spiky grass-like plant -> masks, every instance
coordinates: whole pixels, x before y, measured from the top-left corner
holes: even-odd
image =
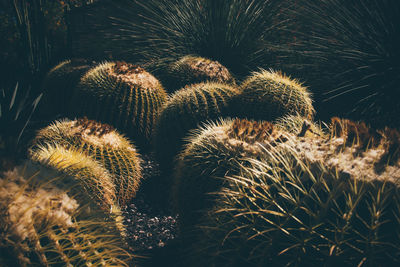
[[[171,63],[167,70],[167,77],[163,78],[168,80],[168,83],[166,85],[169,91],[175,91],[188,85],[204,82],[210,81],[215,82],[235,85],[235,80],[230,73],[228,69],[223,66],[217,61],[213,61],[205,58],[193,56],[184,56],[175,62]]]
[[[306,118],[312,119],[314,113],[314,109],[312,103],[311,95],[307,88],[301,85],[298,81],[284,75],[280,72],[263,70],[255,72],[250,76],[241,84],[240,89],[241,93],[235,98],[234,105],[238,111],[238,116],[245,117],[251,119],[272,121],[280,117],[288,115],[294,115],[298,114]]]
[[[30,89],[22,88],[18,84],[13,88],[1,88],[0,93],[0,170],[12,168],[16,164],[18,160],[24,157],[26,146],[26,134],[25,130],[29,124],[31,118],[41,98],[41,94],[32,100],[31,98]]]
[[[115,29],[109,37],[114,44],[110,49],[114,54],[134,57],[134,61],[141,60],[149,65],[154,69],[165,69],[167,65],[186,55],[196,55],[218,61],[235,74],[243,77],[260,66],[266,67],[274,62],[274,53],[283,42],[286,36],[281,34],[286,25],[280,18],[288,4],[281,1],[239,0],[226,1],[218,0],[208,0],[204,1],[192,0],[176,0],[168,1],[152,0],[150,1],[131,1],[130,5],[125,2],[119,6],[120,10],[119,15],[111,17],[111,23],[115,25]]]
[[[397,116],[400,111],[400,106],[396,98],[399,93],[400,69],[400,53],[398,49],[400,42],[400,2],[393,0],[322,0],[318,1],[308,0],[299,0],[295,9],[296,16],[300,22],[296,30],[298,38],[295,47],[300,58],[299,65],[303,65],[305,70],[302,77],[307,80],[315,93],[318,104],[317,109],[319,113],[325,117],[334,115],[349,117],[356,120],[363,120],[376,127],[396,127],[400,125]]]
[[[74,116],[87,116],[88,118],[112,125],[120,131],[125,133],[134,140],[139,145],[145,147],[149,144],[150,138],[154,125],[158,118],[160,108],[167,98],[167,94],[157,79],[145,70],[138,66],[122,62],[105,62],[87,72],[82,78],[75,93],[70,106],[70,114]]]
[[[42,120],[45,119],[49,120],[54,119],[60,116],[65,116],[67,113],[68,109],[67,109],[77,85],[81,78],[95,63],[82,59],[72,59],[63,61],[50,69],[44,79],[42,87],[44,94],[43,98],[38,108],[37,114]]]
[[[71,149],[80,151],[84,155],[93,159],[109,172],[111,180],[115,186],[116,196],[120,205],[123,206],[129,202],[135,195],[140,183],[142,177],[141,160],[134,145],[115,130],[111,126],[92,121],[85,118],[72,121],[68,120],[58,121],[43,129],[38,132],[33,144],[31,151],[35,151],[37,147],[42,147],[53,143],[66,149]]]
[[[49,172],[39,172],[35,170],[33,175],[26,171],[27,165],[4,173],[0,179],[0,214],[0,238],[1,262],[9,266],[94,266],[128,266],[132,256],[123,249],[125,246],[114,224],[103,220],[103,215],[92,209],[90,215],[81,213],[82,208],[69,192],[54,186],[50,181],[56,181],[61,177],[49,176]]]
[[[210,120],[214,120],[222,116],[229,116],[230,112],[230,108],[229,103],[233,96],[238,94],[238,90],[234,87],[229,85],[211,82],[207,82],[188,86],[174,93],[170,98],[161,111],[160,117],[155,130],[155,148],[162,167],[171,169],[173,159],[181,148],[184,136],[192,129],[194,129],[200,124]]]

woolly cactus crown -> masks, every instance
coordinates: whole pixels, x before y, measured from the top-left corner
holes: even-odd
[[[230,84],[235,84],[235,80],[232,76],[228,69],[222,65],[217,61],[195,56],[185,56],[170,64],[167,72],[169,77],[165,77],[168,81],[169,90],[174,91],[183,87],[189,85],[197,83],[210,81],[214,82]]]

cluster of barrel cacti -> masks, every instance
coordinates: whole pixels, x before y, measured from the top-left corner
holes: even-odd
[[[391,263],[397,262],[400,255],[399,236],[390,234],[390,230],[399,230],[400,207],[398,194],[400,134],[396,130],[384,129],[380,131],[371,129],[366,124],[334,118],[327,129],[313,121],[314,111],[310,91],[299,82],[277,71],[263,70],[253,73],[238,86],[228,70],[217,62],[197,57],[188,56],[176,60],[165,73],[177,87],[169,96],[157,79],[141,67],[123,62],[104,62],[93,67],[73,65],[78,61],[66,61],[51,70],[45,81],[46,90],[61,90],[70,103],[56,111],[70,118],[57,121],[38,131],[30,146],[28,167],[45,172],[39,180],[32,174],[32,181],[41,181],[31,185],[27,175],[19,177],[16,181],[3,177],[0,190],[5,190],[4,218],[1,225],[7,243],[0,246],[23,266],[35,261],[47,265],[63,262],[72,266],[78,261],[109,266],[126,264],[131,256],[123,250],[125,230],[121,209],[134,198],[143,177],[141,157],[136,147],[145,152],[154,152],[162,168],[163,180],[153,182],[154,186],[162,186],[161,201],[170,204],[180,216],[182,263],[191,266],[237,266],[346,264],[376,264],[384,258]],[[27,220],[25,236],[12,227],[16,220]],[[101,221],[113,232],[104,239],[96,225]],[[57,107],[44,101],[42,110],[50,112]],[[27,198],[31,199],[26,209],[16,210]],[[64,88],[55,84],[63,84],[65,79],[74,84]],[[61,224],[52,220],[61,217],[65,220]],[[44,227],[37,226],[45,221]]]

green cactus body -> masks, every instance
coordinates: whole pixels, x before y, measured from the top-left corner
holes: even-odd
[[[244,117],[250,119],[272,121],[280,117],[297,114],[309,119],[313,117],[314,111],[311,96],[307,89],[300,84],[295,80],[289,78],[278,72],[263,70],[254,73],[243,82],[240,87],[241,92],[236,98],[234,103],[239,117]]]
[[[155,133],[155,148],[162,168],[172,169],[173,158],[177,155],[183,143],[183,139],[190,130],[196,128],[198,125],[207,121],[216,119],[221,116],[225,116],[229,115],[229,102],[233,96],[238,93],[237,89],[229,85],[211,82],[201,83],[186,87],[174,93],[162,109]]]
[[[168,77],[165,77],[170,81],[167,84],[169,91],[173,92],[188,85],[204,82],[210,81],[214,82],[230,84],[235,85],[235,80],[232,76],[228,69],[221,65],[218,61],[214,61],[205,58],[193,56],[186,56],[170,64],[168,70]]]
[[[400,177],[398,148],[400,141],[400,134],[394,130],[373,131],[364,124],[334,118],[329,130],[330,134],[322,137],[287,134],[272,146],[266,147],[264,155],[258,159],[250,159],[242,165],[238,175],[223,178],[223,188],[218,191],[216,205],[203,214],[202,222],[198,224],[198,241],[189,250],[194,252],[187,258],[196,266],[240,266],[246,263],[246,266],[358,266],[395,266],[399,264],[400,254]]]
[[[158,117],[160,108],[167,98],[167,94],[157,79],[139,66],[121,62],[107,62],[97,66],[86,73],[82,78],[78,86],[76,93],[70,106],[70,116],[83,116],[112,125],[120,131],[125,133],[134,140],[139,145],[146,147],[149,143],[151,134]]]
[[[177,158],[177,162],[173,179],[173,203],[176,210],[180,215],[181,227],[184,231],[191,228],[204,210],[210,209],[216,197],[210,193],[217,192],[225,182],[217,177],[222,177],[236,174],[246,158],[259,158],[265,153],[262,144],[280,139],[282,133],[279,129],[275,129],[271,123],[267,122],[248,121],[243,119],[237,119],[235,120],[223,120],[216,124],[212,123],[206,126],[202,129],[198,129],[192,132],[192,135],[187,138],[188,142],[181,154]]]
[[[125,138],[116,132],[111,126],[92,121],[85,118],[72,121],[66,120],[57,122],[39,131],[34,142],[34,147],[30,150],[34,151],[37,146],[42,147],[53,143],[68,150],[70,149],[77,150],[99,163],[102,167],[106,169],[115,187],[116,198],[121,206],[126,205],[135,195],[140,183],[142,177],[141,160],[135,147]]]
[[[93,66],[93,63],[83,59],[73,59],[71,60],[66,60],[53,67],[47,74],[43,82],[43,89],[44,93],[39,105],[36,114],[42,118],[49,120],[54,119],[59,115],[65,116],[67,113],[67,109],[77,85],[82,76]]]
[[[91,210],[90,214],[82,214],[82,207],[69,191],[62,190],[52,184],[57,178],[47,171],[27,170],[33,166],[25,165],[3,174],[0,180],[0,223],[1,235],[0,249],[1,253],[0,260],[7,266],[128,266],[132,256],[122,248],[126,246],[114,224],[103,220],[104,214]],[[32,176],[26,174],[33,171]]]

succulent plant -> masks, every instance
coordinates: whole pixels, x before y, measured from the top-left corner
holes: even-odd
[[[167,71],[167,77],[164,78],[167,79],[166,87],[172,92],[189,85],[208,81],[229,84],[235,85],[235,81],[228,69],[221,65],[218,61],[214,61],[205,58],[193,56],[185,56],[170,64]]]
[[[128,140],[121,135],[111,126],[83,118],[72,121],[68,120],[58,121],[39,131],[34,141],[31,151],[35,151],[37,147],[44,147],[50,144],[55,144],[67,150],[76,150],[85,155],[85,157],[89,157],[103,168],[107,170],[108,175],[115,187],[115,192],[118,203],[122,206],[126,205],[135,195],[140,183],[142,177],[141,160],[134,145]]]
[[[307,0],[299,0],[293,7],[292,16],[299,22],[296,29],[297,40],[293,46],[298,57],[297,62],[297,68],[303,66],[304,71],[298,76],[307,80],[314,93],[319,116],[326,119],[334,115],[347,117],[356,120],[363,120],[375,127],[400,127],[398,116],[400,109],[397,100],[399,90],[400,71],[400,53],[398,49],[400,42],[400,29],[396,25],[400,25],[400,2],[393,0],[356,0],[352,1],[340,0],[323,0],[319,1]],[[284,70],[289,71],[286,67],[282,66]]]
[[[188,86],[174,93],[170,98],[161,111],[160,117],[155,130],[155,135],[154,139],[156,152],[160,161],[161,167],[171,169],[172,165],[173,159],[177,154],[183,144],[183,139],[188,132],[207,120],[214,120],[221,116],[228,116],[230,111],[229,103],[232,97],[238,93],[237,89],[230,85],[211,82],[207,82]]]
[[[94,210],[87,214],[82,213],[84,206],[78,204],[77,200],[72,196],[71,191],[63,190],[51,183],[60,178],[53,177],[54,173],[40,172],[36,170],[26,171],[29,165],[24,165],[2,174],[0,180],[0,230],[0,256],[0,261],[7,266],[75,266],[81,265],[88,266],[128,266],[132,257],[128,252],[124,250],[125,245],[118,231],[113,223],[103,219],[104,214]]]
[[[230,119],[206,125],[202,128],[194,130],[187,139],[187,143],[183,151],[179,154],[175,168],[173,180],[173,205],[180,217],[181,229],[185,231],[193,226],[204,211],[212,207],[216,196],[210,193],[218,192],[220,188],[225,184],[221,177],[237,174],[240,168],[247,158],[259,158],[263,156],[264,152],[263,145],[270,142],[274,142],[280,138],[283,133],[280,129],[274,127],[272,123],[266,122],[249,121],[244,119],[240,119],[230,120]]]
[[[81,78],[90,68],[94,66],[94,62],[82,59],[72,59],[63,61],[52,68],[47,74],[44,79],[42,87],[43,92],[43,98],[38,107],[36,114],[41,120],[52,120],[66,115],[68,110],[68,105],[69,105],[74,92]]]
[[[105,211],[111,211],[116,204],[116,198],[115,187],[111,175],[101,164],[91,157],[86,155],[77,149],[68,149],[61,146],[62,145],[48,143],[44,145],[39,145],[30,150],[30,159],[34,162],[60,173],[66,174],[68,178],[58,180],[56,185],[63,189],[67,188],[77,195],[76,198],[80,204],[90,203],[92,207],[98,207]]]
[[[258,72],[255,72],[250,76],[241,84],[240,89],[241,93],[235,97],[234,104],[237,110],[238,116],[256,120],[263,120],[272,121],[280,117],[288,115],[300,115],[311,120],[314,114],[314,109],[312,103],[311,95],[306,88],[302,86],[299,82],[278,72],[272,71],[262,70]]]
[[[122,62],[105,62],[90,70],[84,75],[79,83],[70,106],[70,116],[86,116],[91,119],[110,124],[133,139],[139,145],[143,147],[148,146],[153,128],[158,118],[160,108],[167,98],[167,94],[157,79],[145,70],[138,66]]]
[[[223,187],[215,194],[216,203],[214,207],[203,212],[204,216],[197,227],[197,239],[188,250],[193,252],[186,258],[194,266],[272,266],[380,266],[384,265],[393,266],[399,264],[400,249],[400,219],[400,179],[398,146],[400,141],[400,134],[395,130],[386,129],[381,131],[375,131],[369,128],[365,124],[334,118],[329,129],[330,134],[319,138],[314,136],[296,136],[288,133],[280,141],[265,147],[264,156],[247,160],[241,166],[239,174],[225,176],[222,180]]]

